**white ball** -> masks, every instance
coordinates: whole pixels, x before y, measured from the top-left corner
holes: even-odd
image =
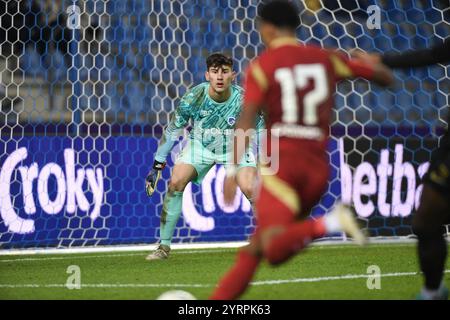
[[[196,300],[196,298],[190,293],[186,291],[180,290],[171,290],[166,292],[165,292],[158,297],[157,300]]]

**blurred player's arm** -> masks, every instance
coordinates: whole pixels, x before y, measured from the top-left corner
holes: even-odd
[[[248,68],[246,73],[244,90],[245,92],[242,111],[235,128],[236,135],[234,141],[234,149],[232,163],[237,165],[244,154],[249,148],[252,139],[258,139],[259,133],[264,129],[264,123],[261,119],[261,111],[263,107],[265,95],[268,87],[268,80],[258,61],[254,61]]]
[[[253,146],[256,150],[260,142],[260,135],[262,130],[259,126],[259,121],[256,120],[259,116],[259,109],[260,107],[254,104],[244,104],[243,108],[235,128],[235,135],[233,143],[233,147],[232,158],[230,162],[231,164],[226,167],[226,176],[224,182],[224,200],[226,204],[231,205],[236,193],[237,185],[236,177],[238,165],[242,162],[245,153],[253,153]],[[256,127],[256,131],[252,130]]]
[[[381,63],[374,61],[370,61],[358,58],[350,59],[338,53],[331,53],[330,57],[337,79],[351,79],[359,77],[372,81],[381,86],[389,86],[393,84],[394,78],[391,70]]]
[[[260,111],[257,116],[255,120],[255,125],[256,131],[251,141],[251,150],[253,149],[254,153],[257,154],[257,152],[260,148],[263,138],[265,126],[264,116],[262,112]]]
[[[234,148],[233,158],[232,162],[235,166],[238,165],[245,153],[249,148],[251,141],[253,138],[255,133],[254,132],[256,121],[257,116],[261,107],[261,105],[253,103],[245,104],[241,113],[235,129]]]
[[[407,51],[407,52],[399,54],[386,54],[381,57],[381,62],[387,66],[391,68],[404,68],[421,67],[439,63],[446,63],[450,62],[450,37],[441,44],[433,46],[434,47],[424,49]]]
[[[147,195],[151,196],[156,189],[157,183],[161,175],[161,170],[165,167],[167,155],[168,155],[189,121],[190,117],[190,107],[192,95],[188,93],[183,96],[179,105],[172,115],[168,125],[165,129],[156,153],[153,164],[145,180],[145,187]]]
[[[435,45],[435,46],[428,48],[416,50],[410,50],[403,53],[392,53],[381,55],[374,53],[368,53],[361,51],[356,51],[351,54],[355,57],[371,63],[376,63],[380,62],[391,68],[406,68],[423,67],[439,63],[446,63],[450,62],[450,38],[447,38],[443,43]]]
[[[258,161],[258,151],[262,147],[260,147],[263,137],[265,126],[263,114],[259,112],[255,119],[255,125],[256,131],[249,137],[249,141],[245,151],[248,155],[248,157],[252,157],[252,153],[255,157],[256,161]],[[228,165],[226,168],[226,176],[224,182],[224,201],[227,205],[231,205],[235,197],[236,192],[237,188],[236,173],[236,165],[229,167]],[[242,161],[239,161],[235,164],[238,164]],[[234,160],[230,161],[234,164]],[[233,154],[234,156],[234,149]]]

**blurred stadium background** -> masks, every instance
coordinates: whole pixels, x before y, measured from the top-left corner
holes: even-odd
[[[233,56],[240,81],[245,66],[263,49],[255,25],[257,0],[186,0],[178,1],[110,0],[44,1],[0,1],[0,104],[0,169],[0,249],[71,247],[153,243],[157,241],[161,206],[170,171],[166,168],[158,192],[150,199],[145,196],[143,180],[152,162],[160,135],[179,99],[190,86],[203,81],[206,55],[214,51],[225,51]],[[314,216],[324,214],[340,196],[353,203],[371,236],[376,238],[411,237],[410,218],[421,191],[420,182],[433,148],[446,125],[450,86],[449,66],[437,65],[432,67],[395,72],[396,85],[388,90],[382,90],[363,81],[344,81],[338,87],[330,148],[330,157],[333,169],[328,192],[313,212]],[[298,36],[301,41],[328,47],[337,47],[346,52],[355,47],[380,53],[422,48],[441,42],[450,34],[450,12],[447,0],[423,1],[416,0],[318,1],[296,1],[303,11]],[[246,240],[253,230],[254,220],[248,202],[240,195],[232,207],[224,206],[221,191],[224,171],[219,167],[212,170],[201,186],[190,185],[185,192],[182,218],[177,228],[174,242],[225,242]],[[367,10],[373,4],[380,8],[380,28],[369,29],[366,23],[369,15]],[[383,176],[376,170],[380,164],[386,168],[391,167],[392,173]],[[388,154],[388,163],[380,160],[384,149]],[[168,163],[171,167],[177,147]]]

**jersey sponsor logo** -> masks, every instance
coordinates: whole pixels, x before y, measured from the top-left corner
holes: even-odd
[[[319,127],[313,127],[303,126],[295,124],[276,123],[272,127],[272,134],[279,137],[283,137],[303,139],[314,140],[321,140],[325,137],[322,131]]]
[[[194,135],[213,136],[232,135],[234,132],[234,130],[232,129],[210,128],[194,128],[193,130],[192,128]]]
[[[227,121],[230,126],[231,126],[235,125],[236,121],[236,118],[234,117],[228,117]]]
[[[208,110],[201,110],[199,114],[200,114],[200,117],[205,117],[210,115],[212,111]]]

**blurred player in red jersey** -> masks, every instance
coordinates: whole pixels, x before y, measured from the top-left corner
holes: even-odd
[[[333,98],[336,82],[343,79],[362,77],[373,81],[381,85],[390,85],[393,80],[391,72],[381,64],[369,65],[357,60],[351,60],[335,52],[327,51],[317,47],[300,45],[295,36],[295,30],[300,24],[298,12],[291,3],[284,1],[273,1],[258,7],[258,27],[263,41],[267,49],[249,65],[246,73],[244,105],[236,129],[245,132],[254,128],[256,116],[262,109],[266,115],[266,126],[279,136],[279,150],[271,150],[271,145],[267,146],[268,154],[279,152],[279,168],[277,172],[270,172],[268,167],[261,169],[262,181],[256,203],[257,221],[257,228],[248,245],[239,251],[235,264],[221,280],[218,286],[210,298],[224,300],[238,298],[246,289],[263,257],[270,263],[276,265],[284,262],[307,246],[310,241],[330,233],[346,232],[359,244],[365,243],[365,237],[359,229],[350,208],[337,204],[332,212],[316,220],[310,219],[304,220],[309,214],[312,207],[318,203],[327,186],[329,174],[329,162],[326,148],[328,141],[330,120],[333,104]],[[235,143],[234,164],[241,158],[248,140],[244,143],[239,143],[240,139],[236,131]],[[233,170],[226,173],[232,176]]]

